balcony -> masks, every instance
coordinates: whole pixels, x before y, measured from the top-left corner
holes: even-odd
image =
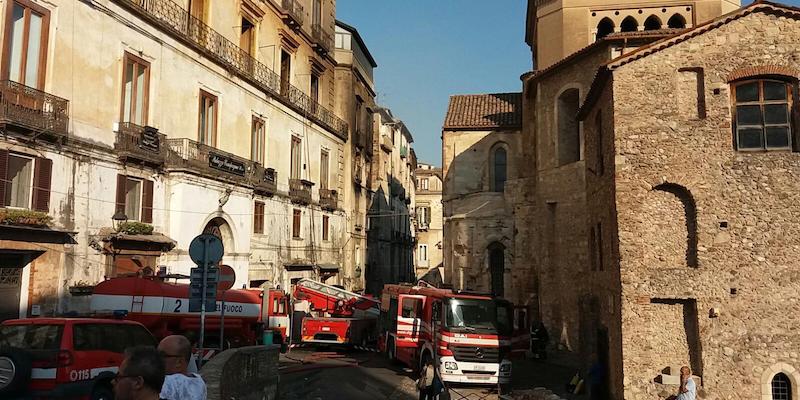
[[[366,216],[364,213],[360,212],[356,212],[353,214],[354,222],[354,227],[357,232],[361,232],[363,230],[364,226],[366,223]]]
[[[313,24],[312,27],[312,37],[314,41],[316,50],[319,53],[323,55],[329,53],[333,47],[334,42],[333,35],[323,28],[322,24]]]
[[[29,134],[33,137],[41,135],[47,135],[57,138],[65,138],[68,133],[69,111],[69,101],[64,99],[10,80],[0,81],[0,125],[4,128],[12,128],[20,133]]]
[[[158,27],[199,52],[231,73],[236,75],[285,104],[285,105],[329,130],[345,142],[348,134],[348,124],[299,89],[290,84],[282,91],[280,76],[248,53],[200,20],[192,16],[178,4],[170,0],[113,0],[153,25]],[[282,0],[282,6],[288,17],[302,25],[302,8],[296,0]]]
[[[291,201],[298,204],[302,204],[306,205],[311,204],[312,200],[312,193],[311,191],[314,183],[306,180],[300,179],[290,179],[289,184],[289,194]]]
[[[158,129],[151,127],[144,127],[128,122],[120,123],[116,132],[116,138],[114,146],[118,156],[121,161],[126,162],[133,161],[158,166],[162,166],[166,161],[168,153],[168,148],[165,142],[166,136],[158,132]]]
[[[253,186],[258,164],[241,157],[189,139],[166,139],[169,152],[167,159],[167,168],[184,170],[214,179],[218,179],[245,186]]]
[[[277,193],[277,172],[272,168],[265,168],[259,164],[255,164],[254,173],[254,190],[261,194],[271,196]]]
[[[299,29],[303,25],[304,19],[304,10],[302,6],[297,0],[282,0],[281,2],[282,18],[284,22],[291,27],[295,29]]]
[[[363,167],[362,162],[356,161],[355,163],[354,161],[353,174],[353,180],[356,185],[361,185],[363,178],[362,179],[363,171]]]
[[[326,189],[319,188],[320,208],[331,211],[338,209],[338,194],[336,190]]]

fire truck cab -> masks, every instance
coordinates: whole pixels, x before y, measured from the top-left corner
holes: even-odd
[[[422,286],[398,285],[385,285],[381,300],[381,344],[389,357],[419,371],[421,377],[431,384],[434,374],[445,384],[452,383],[491,385],[504,385],[511,382],[511,337],[513,333],[513,307],[510,302],[484,294],[468,293],[430,287],[421,282]]]

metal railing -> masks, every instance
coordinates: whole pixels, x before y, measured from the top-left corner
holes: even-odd
[[[336,210],[338,207],[338,193],[336,190],[319,188],[320,207],[327,210]]]
[[[114,146],[119,158],[124,160],[131,159],[152,163],[158,165],[163,165],[167,159],[168,149],[166,142],[166,135],[160,133],[154,128],[140,126],[129,122],[120,123],[117,131]]]
[[[170,167],[176,167],[189,169],[207,176],[227,178],[241,184],[250,184],[254,169],[254,162],[196,141],[184,138],[166,139],[170,153],[167,161]]]
[[[366,223],[366,214],[361,212],[356,212],[352,214],[352,215],[354,219],[354,228],[358,231],[362,231]]]
[[[190,15],[190,13],[172,0],[114,0],[135,12],[144,19],[165,30],[196,49],[212,60],[264,91],[283,101],[290,107],[330,130],[343,140],[347,140],[348,124],[329,110],[292,85],[288,85],[287,90],[282,91],[280,76],[232,42],[200,20]],[[283,7],[294,4],[292,10],[303,9],[295,0],[283,0]]]
[[[298,26],[302,26],[304,21],[304,10],[301,4],[296,0],[281,0],[281,7],[287,16],[293,19],[293,22]]]
[[[0,81],[0,124],[11,125],[38,133],[46,133],[61,137],[68,135],[69,111],[69,101],[51,94],[10,80]]]
[[[294,202],[302,204],[310,204],[312,201],[312,195],[311,191],[313,183],[305,180],[299,179],[290,179],[289,184],[289,193],[290,199]]]
[[[312,37],[319,48],[324,53],[330,52],[333,47],[334,40],[332,35],[320,24],[312,24]]]
[[[254,167],[254,189],[259,192],[270,195],[277,193],[277,172],[272,168],[265,168],[259,164],[257,162]]]

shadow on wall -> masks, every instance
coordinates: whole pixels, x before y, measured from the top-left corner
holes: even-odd
[[[380,186],[372,195],[372,201],[368,210],[367,249],[367,264],[365,268],[366,293],[379,296],[384,285],[403,282],[412,282],[415,278],[413,262],[413,250],[415,243],[411,233],[411,224],[410,193],[404,189],[400,181],[393,177],[388,184],[388,194],[384,187]]]

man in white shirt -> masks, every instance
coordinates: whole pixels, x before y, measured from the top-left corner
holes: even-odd
[[[207,396],[207,392],[205,383],[199,375],[188,371],[191,354],[191,344],[186,337],[179,335],[173,335],[165,338],[158,344],[158,350],[165,363],[166,377],[161,392],[160,397],[165,400],[206,400]]]
[[[681,383],[678,395],[676,400],[696,400],[696,385],[693,380],[691,376],[691,369],[687,366],[683,366],[681,369]]]

